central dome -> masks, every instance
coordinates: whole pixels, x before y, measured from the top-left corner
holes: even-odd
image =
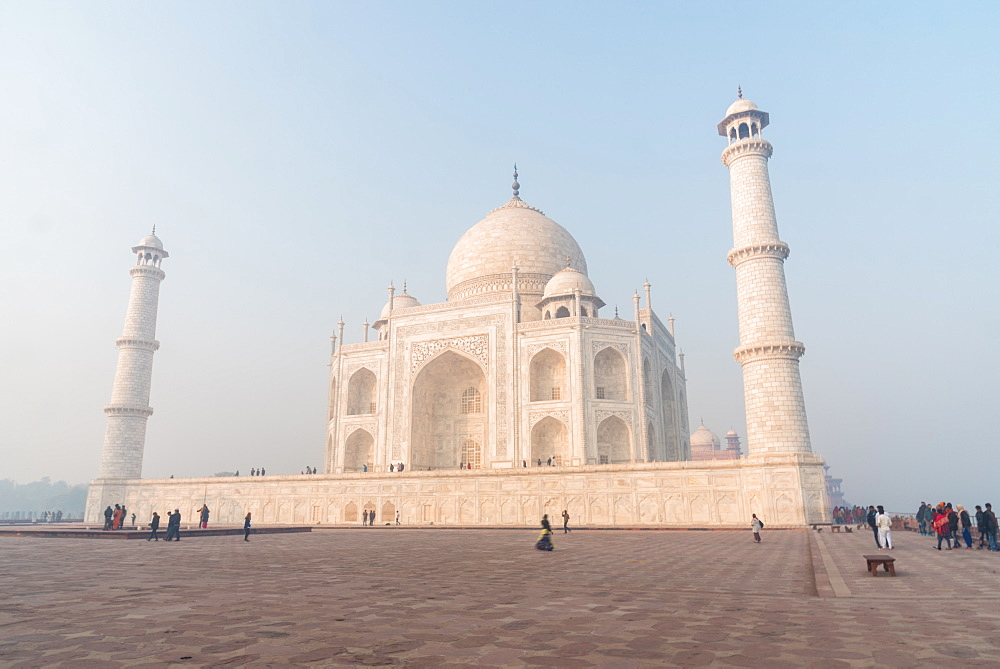
[[[586,275],[587,265],[582,250],[569,232],[537,209],[528,205],[516,195],[503,206],[490,212],[486,217],[467,231],[456,244],[448,260],[446,279],[449,301],[456,301],[476,295],[501,292],[510,293],[512,269],[516,264],[519,270],[519,289],[521,293],[541,295],[546,283],[567,265],[567,258],[574,269]]]

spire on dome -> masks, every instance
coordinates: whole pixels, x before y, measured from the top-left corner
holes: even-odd
[[[152,227],[152,231],[151,234],[155,235],[156,228],[155,223]]]
[[[515,162],[514,167],[514,172],[513,174],[514,180],[512,184],[513,194],[515,198],[519,197],[519,190],[520,186],[517,180],[518,176],[517,168]]]
[[[404,278],[403,287],[403,294],[407,294],[407,282]]]
[[[742,99],[742,90],[740,85],[738,85],[738,99]]]
[[[566,257],[566,266],[567,268],[571,267],[571,257],[572,256],[568,255]]]

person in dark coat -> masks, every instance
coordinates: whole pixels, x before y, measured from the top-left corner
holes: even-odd
[[[114,512],[110,504],[104,511],[105,524],[103,530],[110,530],[112,526]]]
[[[180,541],[180,527],[181,515],[178,508],[173,513],[169,514],[167,533],[165,539],[167,541]]]
[[[209,517],[210,513],[207,504],[203,504],[203,505],[199,511],[200,513],[200,529],[207,529]]]
[[[148,542],[152,539],[158,542],[159,541],[157,533],[159,527],[160,517],[158,513],[154,511],[149,525],[151,531],[150,535],[147,539]]]
[[[244,541],[248,541],[248,539],[251,529],[251,512],[248,512],[245,517],[244,528]]]
[[[868,526],[872,529],[875,542],[878,548],[881,549],[882,547],[880,540],[876,521],[877,513],[874,506],[870,504],[866,519]]]

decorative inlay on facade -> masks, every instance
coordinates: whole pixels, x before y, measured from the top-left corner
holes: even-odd
[[[360,369],[365,368],[377,375],[379,372],[379,361],[364,361],[349,364],[347,365],[345,374],[347,378],[349,378]]]
[[[503,273],[483,276],[468,280],[458,284],[449,291],[449,297],[466,302],[481,293],[502,291],[510,293],[513,289],[513,273]],[[520,294],[542,294],[547,283],[551,279],[551,275],[525,272],[518,274],[518,289]]]
[[[796,360],[804,354],[805,350],[804,344],[796,341],[782,344],[762,345],[743,347],[737,348],[734,352],[734,357],[738,362],[742,364],[749,361],[768,359],[789,359]]]
[[[375,441],[376,437],[377,431],[377,424],[374,422],[364,422],[352,423],[348,418],[345,423],[343,434],[343,443],[346,443],[347,438],[357,430],[360,429],[369,433]]]
[[[633,411],[628,411],[596,410],[595,415],[597,426],[606,419],[613,416],[623,419],[631,428],[633,424]]]
[[[787,244],[780,241],[753,245],[731,250],[727,257],[727,261],[734,267],[748,259],[760,257],[769,257],[783,260],[787,258],[789,254],[789,248]]]
[[[747,138],[730,145],[723,152],[721,158],[724,165],[728,167],[732,161],[739,157],[749,154],[763,155],[767,158],[770,158],[773,152],[773,146],[767,141],[760,138]]]
[[[486,370],[489,366],[489,337],[485,335],[474,335],[472,336],[413,343],[411,351],[411,374],[415,374],[423,365],[427,361],[441,351],[450,348],[465,352],[480,361]]]
[[[349,352],[359,350],[377,350],[388,349],[388,342],[383,340],[377,340],[375,341],[364,342],[344,345],[340,346],[339,352]]]
[[[601,350],[609,347],[619,351],[628,359],[629,357],[629,346],[627,343],[602,341],[592,341],[592,355],[596,356]]]
[[[560,421],[568,427],[569,417],[569,412],[564,410],[555,410],[551,411],[547,411],[533,412],[529,413],[529,430],[535,426],[538,422],[547,417],[551,417]]]
[[[567,342],[564,340],[558,340],[549,342],[535,343],[528,345],[526,349],[526,354],[529,359],[543,349],[548,348],[566,355],[567,351]]]

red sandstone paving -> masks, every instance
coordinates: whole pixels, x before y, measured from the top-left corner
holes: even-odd
[[[584,531],[557,536],[555,552],[533,551],[534,530],[410,531],[403,528],[358,528],[295,534],[200,538],[178,544],[0,537],[0,667],[274,666],[569,667],[726,666],[733,667],[1000,666],[1000,555],[983,551],[935,551],[929,538],[896,532],[897,578],[868,576],[861,555],[875,552],[871,533],[836,534],[795,531],[765,532],[762,545],[752,544],[750,532],[652,532]]]

